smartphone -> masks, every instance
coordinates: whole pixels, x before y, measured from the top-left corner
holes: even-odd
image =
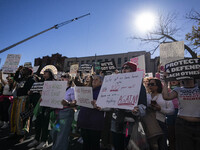
[[[151,104],[156,105],[158,103],[155,101],[151,101]]]

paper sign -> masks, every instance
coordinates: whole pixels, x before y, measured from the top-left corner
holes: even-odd
[[[63,104],[62,106],[61,102],[65,97],[67,85],[67,81],[45,81],[43,86],[42,95],[42,100],[40,104],[40,106],[52,107],[53,108],[63,108]]]
[[[97,101],[97,105],[102,108],[114,108],[127,109],[132,110],[138,103],[139,95],[141,87],[142,78],[143,76],[143,72],[141,71],[137,71],[139,72],[134,72],[118,74],[111,75],[105,76],[99,95]]]
[[[187,79],[191,77],[198,79],[200,79],[200,58],[192,58],[188,59],[185,59],[179,60],[169,63],[165,65],[166,71],[168,74],[169,75],[165,78],[168,80],[180,80]]]
[[[74,64],[70,66],[70,75],[73,77],[75,77],[79,68],[79,65],[78,64]]]
[[[93,100],[92,87],[77,87],[76,85],[75,90],[75,98],[77,102],[77,105],[90,108],[93,108],[93,104],[92,106],[91,101]]]
[[[4,65],[2,68],[2,71],[5,73],[15,73],[18,67],[21,57],[21,55],[19,54],[8,54]]]
[[[153,77],[153,73],[152,72],[150,73],[145,73],[145,77]]]
[[[38,71],[39,67],[40,66],[33,66],[33,73],[36,73]]]
[[[79,71],[84,72],[91,72],[92,68],[92,65],[88,64],[82,64],[81,66],[80,64]]]

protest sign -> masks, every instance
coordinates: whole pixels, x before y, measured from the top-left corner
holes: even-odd
[[[143,73],[142,71],[137,71],[139,72],[134,72],[118,74],[105,76],[99,95],[97,101],[97,105],[102,108],[114,108],[127,109],[131,110],[134,109],[135,106],[137,106],[140,92]]]
[[[79,71],[84,72],[91,72],[92,68],[92,65],[88,64],[82,64],[81,66],[80,64]]]
[[[30,62],[25,62],[24,65],[24,67],[31,68],[32,68],[32,63]]]
[[[32,86],[30,90],[31,91],[34,93],[38,93],[43,90],[43,88],[44,82],[35,82]]]
[[[159,73],[160,79],[163,79],[163,73],[165,64],[167,64],[167,63],[182,59],[184,59],[184,41],[178,41],[180,42],[176,42],[166,43],[160,44],[160,75]]]
[[[185,59],[179,60],[172,62],[169,63],[165,65],[166,73],[167,71],[168,75],[166,78],[168,80],[176,80],[189,79],[191,77],[195,78],[200,79],[200,58],[188,58],[190,59]]]
[[[137,66],[137,71],[143,71],[143,72],[145,76],[145,55],[140,55],[142,56],[135,57],[130,59],[130,61],[136,64]]]
[[[67,81],[45,81],[43,86],[42,95],[42,100],[40,104],[40,106],[52,107],[53,108],[63,108],[63,104],[62,106],[61,102],[65,97],[66,90],[67,86]]]
[[[77,101],[77,105],[90,108],[93,108],[93,104],[92,106],[91,101],[93,100],[92,87],[80,87],[76,86],[74,90],[75,90],[75,100]]]
[[[36,73],[38,71],[39,67],[40,66],[33,66],[33,73]]]
[[[113,60],[111,61],[100,62],[101,71],[110,71],[110,70],[114,71],[116,69],[115,64],[115,62]]]
[[[152,72],[150,73],[145,73],[145,77],[153,77],[153,73]]]
[[[109,61],[101,62],[100,63],[100,69],[104,74],[109,75],[107,74],[112,74],[112,71],[113,73],[116,69],[116,66],[114,60]]]
[[[165,66],[165,64],[166,64],[173,61],[179,60],[184,58],[184,41],[178,41],[180,42],[176,42],[166,43],[160,44],[160,60],[161,66]]]
[[[2,71],[5,73],[15,73],[18,67],[21,57],[21,55],[19,54],[8,54],[5,62],[3,68],[2,66]]]
[[[70,66],[70,75],[73,77],[75,77],[79,68],[79,65],[78,64],[74,64]]]

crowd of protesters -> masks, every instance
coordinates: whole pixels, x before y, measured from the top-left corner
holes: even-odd
[[[75,78],[71,77],[69,73],[64,73],[61,77],[56,79],[51,69],[46,69],[42,75],[35,75],[30,68],[20,66],[15,74],[8,74],[5,82],[2,76],[2,72],[0,72],[0,111],[1,129],[10,128],[10,133],[9,138],[21,137],[19,142],[23,141],[27,138],[27,134],[32,126],[35,126],[35,137],[27,146],[27,148],[35,147],[37,149],[41,149],[47,146],[50,138],[53,143],[52,150],[67,150],[69,146],[69,138],[72,131],[79,134],[79,139],[82,139],[82,150],[133,150],[137,149],[146,150],[200,150],[200,88],[195,79],[191,78],[178,81],[173,81],[169,83],[165,80],[161,82],[160,78],[150,77],[143,78],[142,83],[135,88],[140,88],[138,104],[134,109],[130,110],[111,108],[108,109],[100,108],[96,103],[103,81],[105,74],[97,74],[89,75],[82,79],[78,74]],[[40,106],[42,92],[32,92],[30,90],[34,83],[48,81],[58,81],[67,81],[67,87],[65,97],[61,102],[64,108],[58,109],[42,106]],[[93,93],[93,100],[92,102],[93,108],[80,107],[76,105],[76,101],[74,91],[74,86],[87,86],[92,87]],[[137,72],[137,65],[131,62],[126,62],[121,69],[121,73]],[[144,133],[144,137],[140,137],[134,138],[137,133],[135,126],[136,122],[140,122]],[[74,131],[72,129],[72,125],[75,119],[75,112],[79,112],[76,122],[77,125]],[[113,73],[119,73],[118,70]]]

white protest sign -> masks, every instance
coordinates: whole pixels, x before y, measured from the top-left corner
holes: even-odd
[[[158,78],[163,79],[163,71],[166,69],[164,68],[165,64],[166,64],[170,62],[182,59],[184,59],[184,41],[178,41],[180,42],[176,42],[166,43],[160,44],[160,65],[161,63],[160,70],[160,75],[157,74],[156,76],[161,76]]]
[[[177,60],[184,59],[184,41],[180,41],[178,42],[166,43],[160,44],[160,60],[161,66],[165,66],[165,64],[172,62]]]
[[[97,101],[97,105],[102,108],[114,108],[127,109],[132,110],[138,103],[139,95],[141,87],[141,84],[143,76],[143,72],[141,71],[136,71],[138,72],[133,72],[127,73],[117,74],[105,76]]]
[[[149,73],[145,73],[145,77],[153,77],[153,73],[151,72]]]
[[[3,68],[2,66],[2,71],[5,73],[15,73],[18,67],[21,57],[21,55],[19,54],[8,54],[5,62]]]
[[[33,66],[33,73],[36,73],[38,71],[39,67],[40,66]]]
[[[52,107],[53,108],[63,108],[63,104],[62,106],[61,102],[65,97],[66,90],[67,86],[67,81],[45,81],[43,86],[42,95],[42,100],[40,104],[40,106]]]
[[[77,101],[77,105],[90,108],[93,108],[93,104],[92,106],[91,101],[93,100],[93,96],[92,87],[80,87],[76,86],[74,90],[75,94],[75,100]]]

